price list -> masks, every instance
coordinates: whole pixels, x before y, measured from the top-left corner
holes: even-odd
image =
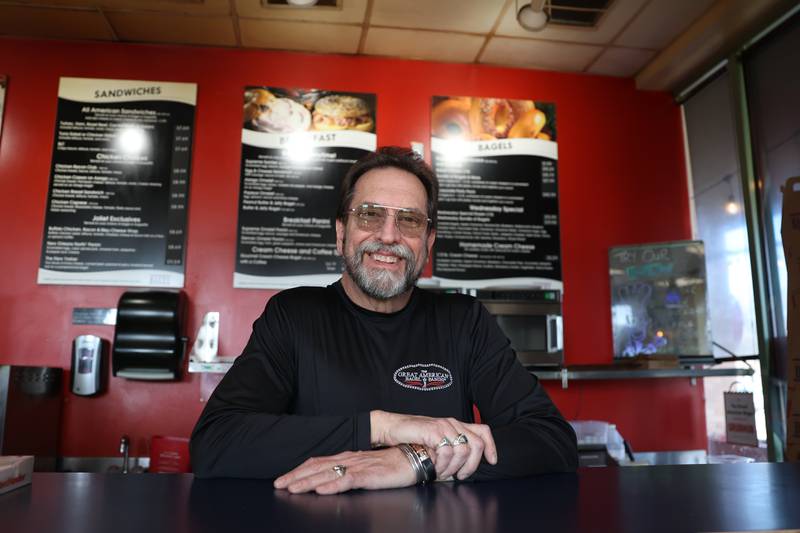
[[[191,137],[191,125],[185,124],[179,124],[174,127],[171,173],[169,188],[169,208],[167,222],[167,227],[165,261],[166,265],[183,265],[185,234],[185,225],[187,210],[188,186],[188,175],[190,163]]]
[[[140,81],[62,78],[59,87],[58,114],[38,282],[44,284],[56,284],[182,287],[184,278],[185,238],[196,88],[194,84]]]
[[[291,89],[267,86],[250,86],[243,91],[242,150],[236,259],[233,283],[235,288],[282,288],[303,285],[325,286],[340,279],[344,264],[336,249],[336,208],[342,179],[355,162],[377,146],[375,127],[376,95],[367,93],[344,93],[315,89]],[[348,109],[346,116],[339,113]]]
[[[432,164],[440,182],[437,239],[433,260],[433,278],[442,286],[477,288],[504,286],[561,289],[562,283],[559,218],[555,105],[543,102],[447,96],[434,98],[432,110]],[[504,109],[513,125],[492,123],[488,114],[480,124],[471,118],[488,109]],[[460,125],[469,124],[470,130],[453,128],[458,120]]]

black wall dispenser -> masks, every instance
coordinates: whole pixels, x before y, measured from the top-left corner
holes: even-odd
[[[112,356],[112,370],[114,376],[131,379],[150,380],[174,380],[179,379],[186,347],[187,340],[182,334],[185,299],[183,291],[157,291],[135,292],[131,291],[123,293],[118,304]]]

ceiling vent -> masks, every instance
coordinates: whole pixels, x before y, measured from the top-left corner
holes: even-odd
[[[587,28],[592,28],[596,27],[598,23],[609,8],[613,4],[614,0],[549,0],[545,7],[545,11],[550,15],[550,24],[554,24]]]
[[[341,0],[261,0],[262,6],[268,8],[277,7],[306,9],[311,8],[340,8]]]

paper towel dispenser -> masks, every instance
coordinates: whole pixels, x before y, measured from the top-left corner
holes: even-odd
[[[130,291],[124,293],[120,298],[117,309],[117,318],[112,355],[112,371],[114,376],[131,379],[152,380],[174,380],[180,377],[187,340],[182,334],[184,295],[182,291],[156,291],[136,292]]]

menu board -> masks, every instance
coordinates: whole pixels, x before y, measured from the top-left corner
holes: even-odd
[[[614,358],[625,358],[644,355],[712,356],[709,315],[708,317],[704,246],[702,241],[677,241],[670,242],[611,248],[609,252]]]
[[[184,282],[184,250],[196,84],[146,81],[60,78],[57,119],[38,283],[54,284],[183,287]]]
[[[556,289],[562,288],[557,171],[556,117],[554,104],[535,101],[492,98],[437,96],[432,101],[432,163],[440,182],[438,228],[433,260],[433,282],[445,287],[481,288],[496,287],[533,287]]]
[[[242,150],[236,258],[234,288],[280,288],[301,285],[326,285],[339,279],[344,264],[336,251],[335,217],[341,181],[354,162],[377,147],[375,131],[375,95],[318,90],[294,90],[271,87],[247,87],[244,92],[243,107]]]
[[[5,95],[7,83],[7,77],[4,75],[0,75],[0,139],[2,136],[2,129],[4,109]]]

